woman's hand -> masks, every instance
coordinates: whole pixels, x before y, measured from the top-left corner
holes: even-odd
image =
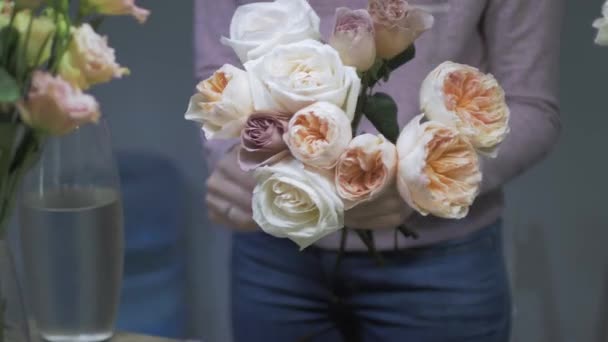
[[[252,231],[258,228],[252,217],[252,193],[256,183],[252,173],[245,172],[241,170],[237,162],[237,158],[238,148],[233,148],[218,163],[214,171],[207,181],[207,195],[206,199],[209,217],[213,222],[242,231]]]
[[[395,228],[404,223],[415,211],[408,206],[400,196],[396,189],[390,189],[378,198],[369,202],[363,203],[345,212],[345,223],[346,227],[356,229],[368,229],[372,230],[381,229],[390,229]]]

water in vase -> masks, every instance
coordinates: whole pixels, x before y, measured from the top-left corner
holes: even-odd
[[[68,187],[52,191],[46,191],[44,196],[24,194],[21,212],[22,237],[30,304],[40,333],[45,340],[53,342],[84,341],[102,341],[112,336],[118,307],[123,263],[123,228],[122,207],[119,194],[115,189]]]

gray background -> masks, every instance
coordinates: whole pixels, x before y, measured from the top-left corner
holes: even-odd
[[[608,113],[606,109],[608,70],[608,49],[593,46],[594,31],[590,22],[600,14],[601,0],[568,0],[563,36],[562,83],[562,118],[564,130],[559,145],[550,158],[507,187],[508,207],[505,220],[510,266],[512,271],[516,308],[515,313],[514,342],[608,341],[608,249],[605,244],[608,240],[607,180],[608,170],[606,132]],[[193,77],[192,26],[192,1],[140,0],[141,5],[150,8],[153,14],[148,24],[142,27],[125,18],[111,20],[105,26],[121,62],[131,68],[132,76],[97,91],[113,133],[116,149],[143,150],[167,157],[177,165],[187,180],[189,191],[189,206],[187,210],[191,215],[188,231],[192,334],[211,342],[229,340],[227,286],[228,234],[205,221],[203,210],[203,186],[206,174],[197,129],[183,119],[186,104],[195,84]]]

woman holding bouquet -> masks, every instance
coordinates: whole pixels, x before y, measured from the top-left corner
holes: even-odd
[[[244,0],[196,0],[195,15],[196,73],[202,81],[199,91],[204,95],[226,86],[226,75],[230,75],[235,89],[248,78],[243,72],[222,65],[255,60],[266,55],[271,47],[295,36],[319,39],[318,30],[339,51],[341,45],[331,35],[336,7],[367,8],[374,23],[368,33],[375,30],[375,44],[359,44],[360,50],[342,57],[344,63],[356,67],[373,65],[376,56],[389,59],[403,52],[416,40],[416,58],[405,67],[393,72],[390,83],[378,87],[395,99],[399,108],[399,123],[403,126],[427,107],[432,107],[431,86],[443,70],[428,74],[445,60],[467,64],[494,75],[504,88],[501,98],[510,108],[511,133],[500,146],[498,158],[480,158],[483,179],[476,202],[463,213],[429,211],[435,216],[422,216],[422,210],[407,205],[396,191],[387,191],[380,196],[346,211],[344,221],[349,230],[373,230],[376,244],[386,262],[381,268],[367,255],[365,245],[351,231],[346,238],[346,252],[337,273],[334,267],[341,242],[341,233],[329,234],[301,252],[290,242],[262,233],[254,222],[251,202],[256,180],[240,168],[257,162],[239,154],[239,139],[205,141],[210,171],[207,202],[210,218],[234,230],[232,266],[232,308],[234,336],[237,341],[453,341],[506,342],[509,338],[511,309],[509,288],[502,247],[500,219],[504,205],[502,186],[544,157],[556,141],[560,127],[558,113],[558,73],[561,0],[458,0],[352,0],[346,1],[310,0],[310,7],[305,0],[280,0],[265,4],[252,20],[253,7],[236,8],[254,1]],[[442,94],[453,97],[455,110],[471,110],[469,95],[485,101],[474,109],[477,114],[487,108],[496,108],[491,94],[470,95],[471,86],[478,86],[480,81],[468,79],[470,69],[462,69],[461,78],[449,77]],[[207,137],[222,135],[234,128],[234,121],[203,125]],[[419,236],[416,240],[394,235],[394,228],[405,224]],[[484,155],[496,155],[482,145],[495,136],[486,131],[475,147]],[[235,109],[251,100],[242,92],[236,92]],[[375,133],[374,126],[364,119],[360,132]],[[259,114],[266,120],[280,121],[282,113]],[[458,68],[458,64],[448,62],[444,69]],[[218,36],[228,37],[222,41],[232,49],[218,43]],[[449,220],[436,217],[465,217],[459,220]],[[249,64],[246,70],[255,72],[255,66]]]

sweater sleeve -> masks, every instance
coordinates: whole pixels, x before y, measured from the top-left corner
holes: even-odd
[[[500,147],[499,156],[495,159],[483,158],[482,165],[484,176],[482,193],[494,190],[520,174],[545,157],[556,142],[560,132],[559,105],[558,99],[560,34],[563,0],[490,0],[482,24],[483,34],[487,43],[489,70],[498,80],[505,90],[507,101],[511,111],[511,133]]]
[[[221,36],[229,36],[229,30],[231,19],[237,7],[236,0],[195,0],[194,5],[194,28],[195,74],[198,81],[202,80],[209,77],[224,64],[232,64],[238,67],[240,64],[234,52],[229,47],[223,46],[220,42]],[[204,155],[207,162],[207,166],[210,171],[214,169],[217,162],[231,147],[238,143],[238,139],[224,140],[213,140],[207,141],[202,133],[201,134],[203,141]]]

